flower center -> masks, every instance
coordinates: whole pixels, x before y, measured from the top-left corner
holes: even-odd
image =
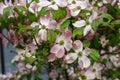
[[[94,68],[93,67],[92,72],[96,72],[96,69]]]
[[[80,50],[78,53],[78,56],[82,56],[83,54]]]
[[[53,1],[52,4],[53,5],[56,3]]]
[[[74,0],[72,2],[72,4],[76,4],[76,1]]]
[[[82,80],[87,80],[87,77],[83,75],[81,76]]]
[[[41,28],[44,29],[47,27],[44,25],[43,24]]]
[[[65,44],[64,43],[64,40],[62,40],[58,43],[61,45]]]
[[[80,10],[82,8],[79,6],[77,6],[77,10]]]

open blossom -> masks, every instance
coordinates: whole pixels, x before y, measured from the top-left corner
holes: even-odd
[[[86,75],[91,74],[92,74],[89,78],[95,79],[93,78],[101,79],[101,70],[103,69],[103,65],[99,63],[96,63],[95,61],[94,65],[89,68],[85,73]]]
[[[68,51],[72,48],[72,42],[71,37],[72,33],[71,32],[67,27],[63,32],[61,36],[58,36],[56,40],[54,45],[53,46],[50,51],[52,53],[54,53],[57,58],[62,58],[65,54],[65,50]]]
[[[82,10],[86,9],[88,5],[88,1],[87,0],[83,1],[77,0],[68,0],[68,5],[69,3],[68,7],[72,16],[77,16],[80,12]]]
[[[105,37],[104,35],[100,37],[100,42],[103,48],[107,45],[106,44],[110,43],[109,42],[109,40],[106,40],[106,35]]]
[[[86,36],[89,32],[90,30],[91,32],[92,28],[90,24],[86,25],[86,21],[84,20],[79,20],[74,23],[73,24],[74,27],[80,28],[84,26],[85,26],[83,33],[83,36]]]
[[[78,63],[81,67],[86,68],[88,68],[90,66],[90,62],[91,63],[89,58],[87,57],[91,51],[89,48],[87,48],[83,50],[83,45],[81,41],[80,40],[76,40],[75,42],[74,40],[73,50],[74,48],[75,53],[69,53],[69,54],[65,56],[65,59],[67,63],[73,63],[78,57]]]
[[[110,55],[110,61],[112,62],[115,67],[119,67],[120,66],[120,62],[119,55]]]
[[[34,23],[31,24],[32,27],[39,26],[39,30],[40,29],[38,33],[38,38],[39,36],[41,40],[46,41],[47,39],[47,29],[50,29],[50,16],[46,15],[42,15],[40,18],[40,19],[39,23],[34,22]]]

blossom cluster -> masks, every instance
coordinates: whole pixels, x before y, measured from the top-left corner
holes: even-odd
[[[0,33],[0,35],[3,40],[6,39],[16,48],[16,55],[11,62],[17,66],[17,71],[11,71],[6,74],[0,74],[0,80],[21,80],[34,78],[34,80],[41,80],[40,75],[43,71],[44,67],[46,69],[46,73],[49,77],[49,79],[56,80],[120,80],[120,71],[119,73],[120,67],[120,26],[120,0],[26,0],[17,0],[13,1],[9,0],[9,2],[5,0],[5,2],[0,2],[0,29],[7,29],[7,34]]]

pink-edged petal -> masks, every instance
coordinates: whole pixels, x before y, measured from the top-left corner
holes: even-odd
[[[55,30],[57,26],[57,24],[56,20],[52,19],[50,21],[50,25],[49,29]]]
[[[39,23],[35,22],[33,22],[30,26],[34,27],[39,25]]]
[[[69,64],[74,62],[77,58],[78,57],[76,53],[70,53],[66,55],[65,58],[66,63],[68,63]]]
[[[88,68],[89,67],[91,63],[89,58],[85,56],[81,56],[83,57],[79,57],[78,62],[79,64],[79,61],[82,61],[83,65],[84,68]]]
[[[56,58],[55,54],[51,54],[46,58],[48,58],[48,62],[53,62]]]
[[[58,6],[55,4],[56,5],[52,5],[48,6],[48,8],[52,8],[54,10],[58,10]]]
[[[80,9],[84,9],[87,8],[88,4],[88,1],[86,0],[87,1],[82,1],[78,2],[77,6],[78,5],[82,8]]]
[[[47,39],[47,33],[46,29],[41,29],[38,34],[40,34],[40,36],[41,40],[46,41]]]
[[[89,22],[92,23],[92,21],[93,21],[98,18],[98,13],[96,12],[92,12],[92,14],[89,19]]]
[[[28,8],[29,12],[30,12],[34,14],[36,12],[31,8],[30,7]]]
[[[88,80],[93,80],[95,77],[95,73],[94,73],[91,71],[86,71],[85,74],[86,75]]]
[[[72,31],[69,29],[67,28],[63,30],[62,35],[66,37],[64,38],[71,38],[72,36]]]
[[[79,20],[81,21],[77,21],[74,23],[73,24],[74,27],[82,27],[86,25],[86,24],[85,20]]]
[[[58,44],[56,44],[51,48],[50,53],[57,53],[59,51],[60,47]]]
[[[59,5],[61,7],[66,7],[67,5],[67,0],[61,0],[63,1],[59,0],[54,0],[58,6]]]
[[[87,56],[91,53],[91,49],[89,48],[85,48],[83,51],[83,53]]]
[[[44,7],[49,6],[51,3],[47,0],[40,0],[40,2],[38,4],[39,6]]]
[[[61,58],[65,55],[65,51],[63,46],[60,46],[60,47],[59,51],[55,54],[57,58]]]
[[[76,40],[76,42],[75,40],[73,44],[73,48],[77,54],[78,51],[82,51],[83,49],[83,45],[81,41],[79,40]]]
[[[73,10],[70,10],[71,16],[77,16],[80,12],[82,10],[78,9],[80,10],[75,9],[71,9]]]
[[[94,68],[98,71],[102,70],[103,69],[103,65],[99,63],[95,62],[93,66],[93,68]]]
[[[50,16],[46,15],[42,15],[40,18],[40,23],[43,25],[48,26],[50,21]]]
[[[101,80],[101,71],[97,72],[96,75],[97,79],[100,79]]]
[[[85,36],[90,32],[88,31],[92,30],[91,25],[87,25],[84,29],[83,35]]]
[[[68,52],[72,47],[72,40],[67,41],[64,45],[65,48]]]

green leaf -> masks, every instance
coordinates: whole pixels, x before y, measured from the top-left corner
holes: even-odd
[[[84,47],[89,47],[90,45],[90,41],[84,41],[83,44]]]
[[[64,8],[60,8],[57,10],[52,10],[51,12],[54,18],[57,19],[57,20],[62,18],[62,19],[66,17],[67,13],[66,9]]]
[[[30,58],[27,58],[27,61],[32,64],[36,59],[32,57],[28,57]]]
[[[12,7],[6,7],[5,9],[4,7],[3,13],[5,20],[8,19],[9,16],[12,9]]]
[[[82,18],[86,18],[87,15],[85,14],[90,13],[90,14],[93,13],[89,10],[83,10],[82,12],[81,10],[80,17]]]
[[[36,33],[37,34],[39,30],[39,27],[37,26],[33,28],[31,32],[31,35],[29,36],[33,37]]]
[[[61,29],[64,29],[69,26],[70,22],[70,20],[68,19],[66,20],[60,25]]]
[[[42,15],[47,15],[48,13],[46,10],[46,8],[42,8],[38,13],[38,17],[40,17]]]
[[[106,13],[104,13],[100,15],[100,18],[105,18],[109,20],[107,21],[111,21],[113,18],[110,14]]]
[[[73,30],[73,31],[72,37],[75,38],[78,34],[79,36],[83,34],[83,29],[85,28],[77,28]]]
[[[37,66],[37,71],[40,72],[41,72],[42,68],[42,67],[39,63]]]
[[[116,21],[112,21],[111,24],[114,25],[119,25],[120,24],[120,20],[114,20]]]
[[[48,35],[46,36],[48,36],[48,40],[50,43],[51,45],[55,40],[57,35],[56,32],[55,32],[51,30],[52,31],[48,31]]]
[[[34,14],[30,13],[29,12],[28,17],[31,22],[33,22],[37,21],[37,16]]]
[[[117,77],[119,80],[120,76],[120,72],[112,69],[107,69],[109,70],[104,70],[103,74],[102,75],[107,77],[114,78],[112,80],[116,79]],[[108,73],[109,73],[109,74],[108,75]]]
[[[91,25],[94,30],[95,30],[99,27],[98,26],[103,22],[99,19],[95,20],[94,20]]]
[[[27,80],[31,80],[32,76],[32,74],[27,74],[29,75],[26,75]]]
[[[33,29],[29,26],[23,25],[19,23],[18,25],[19,29],[18,32],[19,34],[27,30]]]
[[[89,56],[90,56],[91,59],[95,61],[100,61],[100,56],[99,52],[95,49],[92,49],[92,50]]]

